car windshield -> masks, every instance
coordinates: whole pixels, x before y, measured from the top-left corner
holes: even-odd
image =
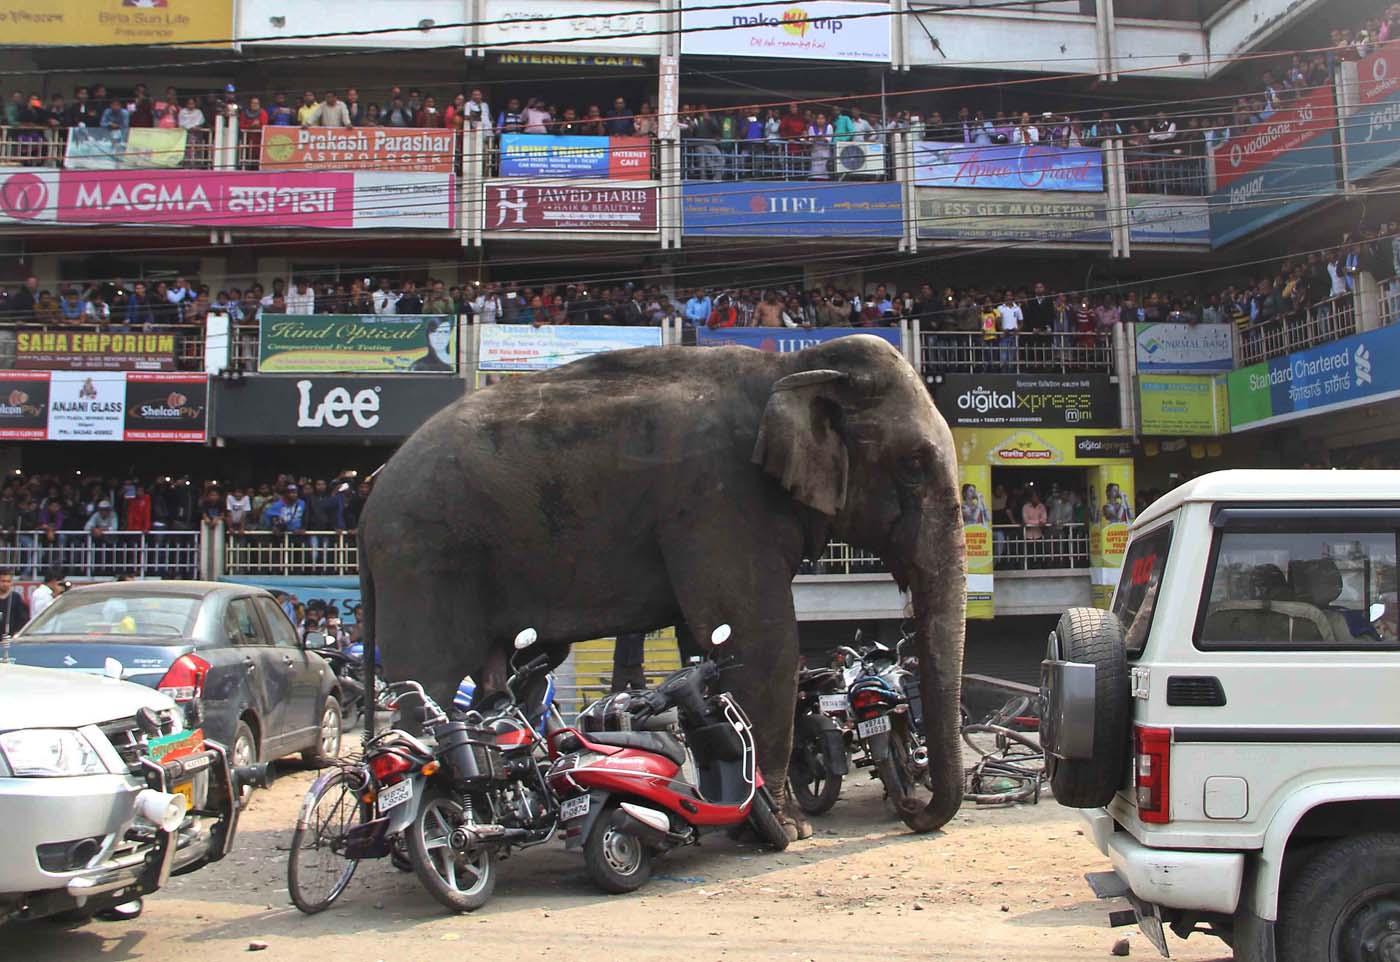
[[[177,595],[138,595],[80,589],[60,597],[23,630],[22,635],[26,640],[42,640],[43,636],[77,635],[184,636],[190,633],[200,605],[200,598]]]

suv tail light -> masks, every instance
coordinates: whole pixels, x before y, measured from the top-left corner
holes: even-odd
[[[1137,726],[1135,730],[1135,781],[1138,812],[1140,820],[1145,823],[1164,824],[1170,821],[1170,762],[1172,729]]]
[[[158,684],[158,690],[179,703],[189,703],[202,696],[206,677],[211,666],[208,662],[194,654],[185,654],[175,661]]]

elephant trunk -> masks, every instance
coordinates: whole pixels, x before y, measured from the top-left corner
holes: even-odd
[[[917,560],[910,573],[909,586],[912,597],[932,799],[925,806],[912,796],[901,816],[913,831],[923,833],[939,829],[955,815],[962,802],[964,786],[961,746],[961,690],[965,629],[965,549],[955,496],[945,506],[941,495],[921,526]]]

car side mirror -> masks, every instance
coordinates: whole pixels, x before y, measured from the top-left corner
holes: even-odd
[[[514,640],[514,648],[518,651],[524,650],[535,644],[538,638],[538,632],[533,628],[526,628],[517,634]]]
[[[327,640],[325,635],[320,632],[308,632],[304,639],[304,647],[309,648],[321,648],[327,646]]]

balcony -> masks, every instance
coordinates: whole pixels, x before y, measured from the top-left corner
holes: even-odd
[[[1117,374],[1117,361],[1113,337],[1108,333],[1036,333],[1032,332],[986,333],[943,331],[932,332],[920,330],[919,335],[919,354],[922,371],[927,374],[950,373],[996,373],[1017,374],[1040,373],[1079,374],[1086,373]]]

